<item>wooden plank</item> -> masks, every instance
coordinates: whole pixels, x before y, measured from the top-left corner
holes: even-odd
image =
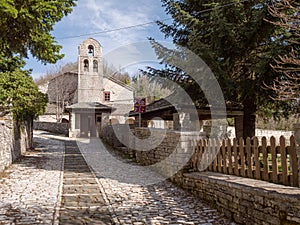
[[[202,140],[198,140],[200,141],[196,141],[198,151],[198,155],[197,159],[196,164],[197,171],[200,171],[200,166],[203,160],[203,151],[202,144]]]
[[[218,172],[217,163],[218,158],[217,158],[219,151],[217,151],[217,144],[215,139],[212,139],[212,151],[213,155],[212,153],[213,163],[213,170],[214,172]]]
[[[228,160],[229,158],[228,163],[228,172],[231,176],[233,173],[233,171],[232,162],[233,164],[232,159],[232,151],[231,140],[229,139],[227,139],[227,146]]]
[[[191,144],[194,150],[194,152],[192,164],[192,170],[194,171],[198,171],[197,164],[198,158],[200,154],[199,147],[199,142],[196,142],[196,140],[191,140]]]
[[[262,140],[262,146],[263,162],[263,166],[264,164],[263,171],[263,180],[268,181],[269,181],[269,170],[268,159],[267,142],[266,137],[263,137]]]
[[[239,145],[238,150],[240,154],[241,167],[241,171],[240,174],[242,177],[246,177],[246,173],[245,169],[246,171],[245,164],[245,156],[244,145],[244,141],[242,137],[239,140]]]
[[[222,147],[222,145],[219,140],[217,140],[217,144],[218,148],[217,146],[218,154],[218,172],[222,173],[223,171],[223,165],[224,161],[223,163],[224,157]],[[223,141],[222,142],[223,144]]]
[[[202,147],[202,152],[204,160],[205,161],[201,163],[202,170],[200,171],[205,170],[207,170],[209,166],[212,163],[209,160],[209,155],[208,140],[206,139],[202,141],[203,146]]]
[[[197,171],[200,171],[200,166],[203,160],[203,149],[202,140],[198,140],[197,142],[196,140],[198,151],[198,156],[196,164]]]
[[[299,187],[298,168],[298,161],[296,151],[296,145],[294,136],[292,135],[290,138],[290,152],[291,158],[292,176],[292,186],[297,187]]]
[[[247,166],[247,177],[249,178],[253,178],[252,171],[252,159],[251,161],[252,157],[251,146],[251,140],[249,136],[246,140],[246,158],[247,162],[246,160],[247,164],[246,162]]]
[[[239,164],[238,159],[239,161],[238,154],[237,139],[234,138],[233,140],[233,144],[234,158],[234,174],[237,176],[239,176]]]
[[[282,182],[284,185],[288,185],[288,176],[287,159],[287,154],[285,142],[285,139],[282,135],[280,138],[280,152],[281,158],[282,174]]]
[[[260,180],[261,178],[261,174],[260,161],[259,157],[260,155],[258,143],[258,139],[259,138],[255,137],[253,139],[253,147],[254,155],[255,171],[255,179],[259,179]]]
[[[198,163],[198,170],[201,171],[207,170],[209,166],[209,157],[208,153],[209,151],[207,147],[207,141],[203,139],[199,142],[200,145],[201,159]]]
[[[221,146],[222,154],[223,163],[222,167],[222,171],[224,174],[228,174],[227,165],[227,161],[226,146],[226,140],[222,140],[222,148]]]
[[[211,162],[209,165],[209,171],[213,171],[213,152],[212,139],[209,139],[207,145],[208,143],[207,147],[208,145],[208,156],[209,162]]]
[[[276,145],[276,141],[275,137],[272,136],[270,139],[271,154],[272,160],[272,182],[277,183],[278,183],[278,169],[277,158]]]

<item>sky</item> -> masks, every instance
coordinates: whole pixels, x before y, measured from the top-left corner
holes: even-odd
[[[110,55],[110,58],[119,57],[128,57],[118,52],[120,48],[124,50],[124,46],[130,46],[130,49],[135,48],[137,44],[139,49],[144,49],[137,43],[146,42],[148,37],[152,37],[159,41],[164,39],[164,35],[160,32],[157,24],[152,22],[158,20],[162,20],[170,18],[164,11],[160,0],[114,0],[107,1],[101,0],[79,0],[76,7],[73,8],[73,12],[56,24],[52,33],[59,45],[63,46],[61,53],[65,54],[65,57],[54,65],[53,64],[43,65],[35,59],[31,57],[27,60],[27,69],[32,68],[32,75],[34,79],[46,74],[49,71],[55,71],[58,67],[70,62],[76,62],[78,54],[78,47],[81,42],[90,37],[99,41],[103,48],[103,56]],[[104,31],[133,26],[146,23],[147,25],[125,29],[121,29],[113,32],[100,33]],[[142,57],[140,64],[147,64],[147,62],[154,64],[152,57]],[[129,61],[127,67],[129,72],[134,70],[138,63],[134,63]],[[123,67],[120,65],[114,64],[115,67]],[[143,48],[148,49],[148,46]]]

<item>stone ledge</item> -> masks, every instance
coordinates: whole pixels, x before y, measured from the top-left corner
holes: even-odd
[[[38,130],[48,131],[49,132],[59,134],[64,134],[64,135],[68,136],[69,130],[69,124],[67,123],[63,123],[49,122],[45,122],[35,121],[34,120],[33,129]]]
[[[200,179],[209,180],[216,183],[228,186],[234,188],[243,188],[246,190],[256,191],[260,191],[260,194],[265,195],[285,195],[286,197],[297,198],[297,201],[299,201],[299,207],[300,205],[300,188],[276,184],[260,180],[246,178],[218,173],[210,172],[195,172],[191,173],[184,173],[183,176],[195,179]]]
[[[264,181],[257,180],[210,172],[195,172],[191,173],[178,174],[171,179],[183,188],[191,192],[195,195],[203,199],[232,219],[239,224],[300,224],[300,188],[292,187],[269,183]]]

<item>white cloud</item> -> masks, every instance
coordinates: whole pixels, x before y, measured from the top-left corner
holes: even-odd
[[[96,35],[88,35],[75,38],[60,39],[58,38],[64,37],[75,36],[116,29],[150,22],[155,20],[162,19],[167,17],[163,11],[160,0],[112,0],[108,1],[92,0],[82,0],[77,2],[77,6],[74,8],[73,12],[56,25],[53,33],[57,38],[58,43],[63,46],[62,52],[65,54],[64,63],[75,61],[77,60],[77,46],[85,39],[91,36],[98,40],[103,47],[104,54],[120,46],[140,41],[145,41],[149,37],[157,37],[157,35],[163,36],[158,31],[157,25],[153,24],[137,27],[131,29],[119,30],[115,32],[109,32]],[[36,69],[39,73],[42,70],[47,71],[48,66]],[[33,63],[33,75],[35,76],[36,63]]]

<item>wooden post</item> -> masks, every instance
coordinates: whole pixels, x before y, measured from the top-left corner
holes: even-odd
[[[227,141],[227,146],[228,160],[229,158],[228,165],[229,163],[228,168],[228,172],[231,176],[233,174],[232,163],[232,152],[231,141],[229,138]]]
[[[213,171],[213,166],[212,166],[213,164],[213,160],[214,162],[213,157],[213,146],[212,142],[213,144],[213,139],[210,138],[207,143],[208,157],[210,163],[209,164],[209,171]]]
[[[233,140],[233,144],[234,158],[234,174],[237,176],[239,176],[239,163],[238,159],[237,144],[237,139],[234,138]]]
[[[226,141],[224,140],[222,140],[222,148],[221,146],[222,152],[222,156],[223,162],[222,169],[223,167],[222,171],[224,174],[228,174],[227,164],[227,160],[226,145]]]
[[[277,159],[276,142],[275,137],[272,136],[270,139],[271,148],[272,164],[272,182],[277,183],[278,183],[278,170]]]
[[[292,176],[292,185],[296,187],[299,187],[299,173],[298,162],[296,144],[295,138],[296,137],[292,136],[290,138],[290,152],[291,158]]]
[[[288,185],[288,176],[287,159],[287,153],[285,143],[285,139],[282,135],[280,138],[280,150],[281,158],[282,174],[282,181],[284,185]]]
[[[263,170],[263,178],[265,181],[269,181],[269,172],[268,157],[267,146],[267,142],[266,137],[263,137],[262,140],[262,146],[263,162],[264,167]]]
[[[217,165],[218,172],[222,173],[222,160],[224,160],[223,150],[222,152],[219,140],[216,140],[216,147],[217,155],[218,161],[217,159],[218,167]]]
[[[258,139],[259,138],[255,137],[253,139],[253,147],[254,155],[255,171],[255,178],[257,179],[261,179],[261,175],[260,160],[260,154],[258,146]]]
[[[251,144],[251,140],[249,136],[246,140],[246,148],[247,164],[247,175],[249,178],[253,178],[252,169],[252,159],[251,161],[252,157]]]
[[[245,160],[244,145],[244,140],[245,139],[241,138],[239,140],[239,148],[241,163],[241,171],[240,175],[243,177],[246,177],[245,168]]]
[[[212,141],[212,146],[213,152],[212,150],[213,155],[212,153],[213,161],[213,171],[216,172],[218,171],[217,168],[218,170],[217,163],[219,151],[217,151],[217,144],[218,146],[216,139],[213,138]]]

